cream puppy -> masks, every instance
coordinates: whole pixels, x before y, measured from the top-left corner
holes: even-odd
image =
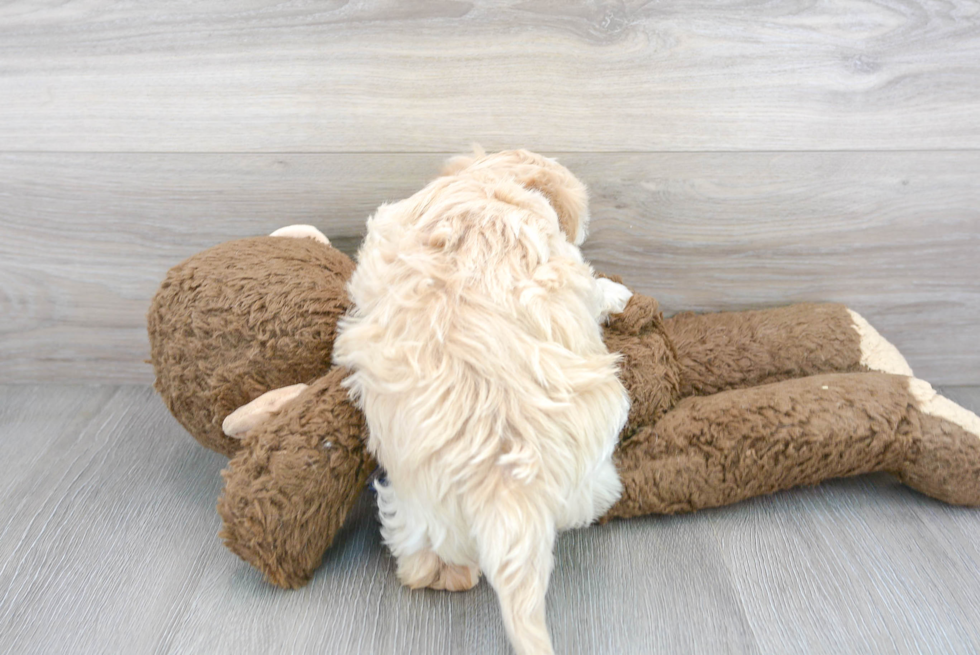
[[[387,472],[387,482],[377,486],[383,538],[396,558],[398,578],[408,587],[462,590],[477,584],[481,569],[498,594],[506,629],[518,654],[553,653],[545,619],[545,596],[552,567],[556,530],[585,526],[607,511],[622,491],[611,457],[628,412],[628,397],[617,377],[617,359],[603,345],[600,323],[607,314],[622,311],[631,294],[624,286],[596,278],[578,249],[588,230],[587,196],[584,185],[555,161],[523,150],[449,160],[444,174],[407,200],[381,207],[370,220],[349,290],[354,309],[341,322],[334,352],[335,361],[353,371],[345,383],[365,413],[369,428],[368,448]]]

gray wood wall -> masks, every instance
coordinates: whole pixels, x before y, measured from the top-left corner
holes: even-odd
[[[298,222],[315,223],[348,253],[355,250],[367,215],[381,202],[407,196],[431,177],[442,158],[479,142],[489,149],[526,147],[556,155],[591,185],[594,221],[586,252],[600,270],[623,274],[634,288],[658,297],[667,311],[742,309],[807,300],[845,301],[868,318],[906,354],[917,374],[939,384],[980,384],[980,9],[975,2],[912,0],[833,2],[557,2],[356,2],[284,3],[258,0],[218,3],[89,1],[60,3],[16,1],[0,6],[0,381],[149,382],[143,312],[168,267],[212,244]]]

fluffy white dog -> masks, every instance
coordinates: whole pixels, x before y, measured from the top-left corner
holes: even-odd
[[[507,631],[518,654],[553,653],[545,619],[545,597],[552,566],[556,530],[587,525],[608,510],[622,490],[611,456],[630,407],[627,394],[617,377],[617,357],[605,350],[600,323],[609,313],[621,312],[631,294],[624,286],[596,278],[578,249],[588,230],[587,196],[584,185],[555,161],[525,150],[451,159],[442,176],[405,201],[382,206],[370,220],[349,289],[354,308],[341,324],[334,352],[335,361],[353,370],[346,383],[365,413],[370,431],[368,447],[387,472],[387,483],[377,485],[383,537],[396,558],[398,578],[408,587],[462,590],[475,586],[482,569],[498,595]]]

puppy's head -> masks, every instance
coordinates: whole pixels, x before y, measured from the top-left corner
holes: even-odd
[[[473,156],[456,156],[447,161],[442,170],[442,175],[455,175],[465,171],[477,174],[488,174],[496,177],[511,178],[523,187],[537,191],[547,199],[557,215],[560,227],[566,238],[576,245],[581,245],[587,235],[589,219],[587,191],[585,185],[566,168],[553,159],[525,150],[503,151],[487,155],[477,147]]]

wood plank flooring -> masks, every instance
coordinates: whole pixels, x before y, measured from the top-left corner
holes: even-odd
[[[215,505],[224,458],[201,448],[175,423],[152,390],[144,386],[47,385],[0,386],[0,571],[0,653],[311,653],[391,655],[510,652],[492,591],[484,582],[468,593],[412,592],[398,586],[390,557],[380,543],[371,493],[366,493],[310,585],[296,592],[276,589],[220,545]],[[980,510],[946,506],[903,487],[886,475],[832,481],[689,516],[643,518],[562,534],[549,595],[549,621],[559,653],[976,653],[980,646]],[[980,387],[943,389],[949,398],[980,411]]]

